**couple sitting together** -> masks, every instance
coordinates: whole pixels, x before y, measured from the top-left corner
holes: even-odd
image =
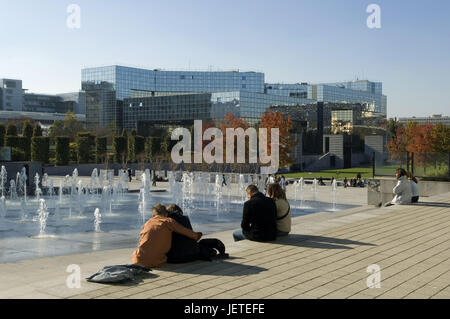
[[[183,215],[181,208],[174,204],[166,206],[159,204],[152,208],[153,217],[146,222],[141,231],[140,235],[140,239],[137,250],[132,255],[132,263],[144,267],[162,267],[166,262],[173,263],[180,263],[189,262],[197,260],[207,260],[211,261],[213,257],[225,258],[229,256],[225,252],[225,246],[219,239],[199,239],[203,236],[201,232],[194,232],[188,217]]]
[[[247,196],[249,200],[244,204],[242,221],[240,230],[233,233],[234,240],[238,241],[246,239],[260,242],[276,240],[277,236],[287,236],[291,230],[291,216],[290,207],[285,194],[281,186],[277,183],[268,184],[267,197],[259,191],[255,185],[249,185],[246,190]]]
[[[146,222],[141,231],[139,244],[137,249],[132,255],[132,263],[144,267],[161,267],[166,263],[177,263],[190,262],[196,260],[210,260],[214,258],[227,258],[224,244],[218,239],[201,239],[202,233],[193,231],[188,217],[183,215],[182,209],[174,204],[166,206],[159,204],[152,209],[153,217]],[[244,205],[241,226],[242,230],[234,232],[233,236],[235,241],[247,239],[262,242],[275,240],[277,236],[287,236],[291,230],[291,217],[290,208],[285,193],[277,182],[268,186],[267,197],[259,191],[255,185],[248,186],[246,190],[249,199]]]

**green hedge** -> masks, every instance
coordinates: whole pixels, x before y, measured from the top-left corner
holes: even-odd
[[[78,132],[77,135],[77,137],[85,137],[89,139],[89,143],[93,148],[95,145],[95,141],[96,137],[89,132]]]
[[[161,151],[161,144],[163,140],[161,137],[147,137],[146,142],[146,148],[147,160],[151,162],[155,160],[156,155],[157,155],[162,152]]]
[[[15,124],[11,123],[10,122],[7,126],[6,131],[6,135],[9,136],[16,136],[18,135],[17,130],[17,128]]]
[[[68,137],[64,137],[60,136],[55,138],[56,141],[55,156],[56,163],[55,164],[59,166],[63,165],[67,165],[69,164],[70,152],[70,138]]]
[[[70,142],[69,145],[69,163],[78,163],[78,144],[75,142]]]
[[[107,137],[97,137],[95,141],[96,149],[95,155],[95,159],[96,163],[101,163],[101,162],[106,160],[107,152]]]
[[[42,130],[41,126],[37,123],[36,123],[33,130],[33,137],[38,137],[42,136]]]
[[[31,159],[32,161],[36,161],[44,163],[49,163],[50,145],[50,138],[48,137],[36,136],[38,137],[33,137],[31,140]]]
[[[11,150],[11,160],[14,161],[26,161],[25,154],[25,153],[22,149],[14,147],[12,147]]]
[[[135,136],[135,155],[137,159],[137,156],[143,153],[145,153],[145,143],[146,141],[144,137],[142,136]]]
[[[29,150],[30,146],[28,138],[20,136],[11,136],[7,135],[5,138],[5,146],[8,146],[12,148],[16,148],[21,150],[24,154],[24,158],[20,160],[22,161],[29,161],[30,159],[30,155]]]
[[[130,163],[134,163],[136,162],[135,151],[135,136],[131,135],[128,138],[128,146],[127,144],[128,150],[128,160]]]
[[[142,136],[134,135],[132,133],[128,139],[128,154],[129,162],[133,163],[137,162],[139,154],[145,153],[145,146],[146,142],[144,137]]]
[[[0,123],[0,147],[3,147],[4,146],[4,142],[6,131],[6,129],[3,123]]]
[[[127,137],[121,136],[115,136],[113,139],[113,146],[114,162],[117,163],[122,163],[122,156],[124,153],[126,157],[127,155]]]
[[[91,148],[90,139],[87,137],[78,137],[77,142],[77,162],[80,164],[84,164],[89,163],[91,152]]]

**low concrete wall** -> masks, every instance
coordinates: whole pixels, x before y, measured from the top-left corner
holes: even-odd
[[[394,178],[376,178],[368,180],[368,205],[379,205],[380,203],[383,205],[393,199],[394,195],[392,191],[396,184],[397,184],[397,180]],[[450,182],[427,181],[423,181],[419,180],[419,197],[427,197],[441,194],[445,193],[450,192]]]

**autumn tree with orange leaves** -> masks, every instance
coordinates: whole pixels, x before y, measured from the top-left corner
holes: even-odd
[[[267,128],[268,144],[268,151],[270,154],[271,136],[271,128],[279,128],[279,168],[290,165],[295,161],[291,156],[293,149],[297,143],[295,136],[291,134],[290,130],[294,127],[290,115],[285,119],[283,115],[270,109],[262,115],[261,119],[260,128]]]
[[[397,124],[396,133],[391,139],[387,145],[388,150],[392,159],[403,161],[408,153],[414,153],[414,159],[417,165],[425,165],[437,153],[450,153],[450,128],[442,124],[438,124],[434,125],[430,124],[422,125],[418,125],[417,122],[409,122],[405,125]]]

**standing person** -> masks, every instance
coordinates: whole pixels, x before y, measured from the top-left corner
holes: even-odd
[[[348,184],[348,181],[346,176],[344,179],[344,188],[347,188]]]
[[[398,181],[396,185],[393,189],[393,192],[395,195],[394,199],[390,202],[386,203],[385,206],[398,205],[406,205],[411,203],[411,185],[407,177],[407,172],[402,168],[397,168],[395,174]]]
[[[222,178],[222,187],[225,186],[227,186],[226,181],[225,175],[223,173]]]
[[[164,205],[158,204],[152,208],[153,217],[149,219],[143,227],[140,234],[140,240],[136,251],[133,252],[132,257],[132,262],[133,264],[145,267],[161,267],[166,263],[167,259],[166,254],[170,251],[172,240],[172,232],[176,232],[197,241],[201,238],[202,234],[201,232],[195,232],[181,225],[171,218],[167,217],[168,213]]]
[[[132,180],[132,172],[130,168],[128,168],[127,171],[129,179],[129,182],[133,181]]]
[[[413,203],[417,203],[419,199],[419,188],[417,179],[410,173],[408,173],[408,179],[411,185],[411,197],[412,195],[411,202]]]
[[[276,239],[277,229],[277,220],[276,222],[277,210],[275,201],[261,193],[255,185],[249,185],[246,190],[247,196],[249,200],[244,203],[243,214],[241,225],[241,230],[235,231],[233,235],[235,241],[238,241],[246,239],[262,242],[267,241],[272,241]]]
[[[291,215],[289,202],[287,201],[285,192],[282,189],[280,185],[275,183],[276,184],[270,184],[268,188],[267,196],[271,198],[275,201],[277,212],[277,236],[287,236],[291,230]]]

